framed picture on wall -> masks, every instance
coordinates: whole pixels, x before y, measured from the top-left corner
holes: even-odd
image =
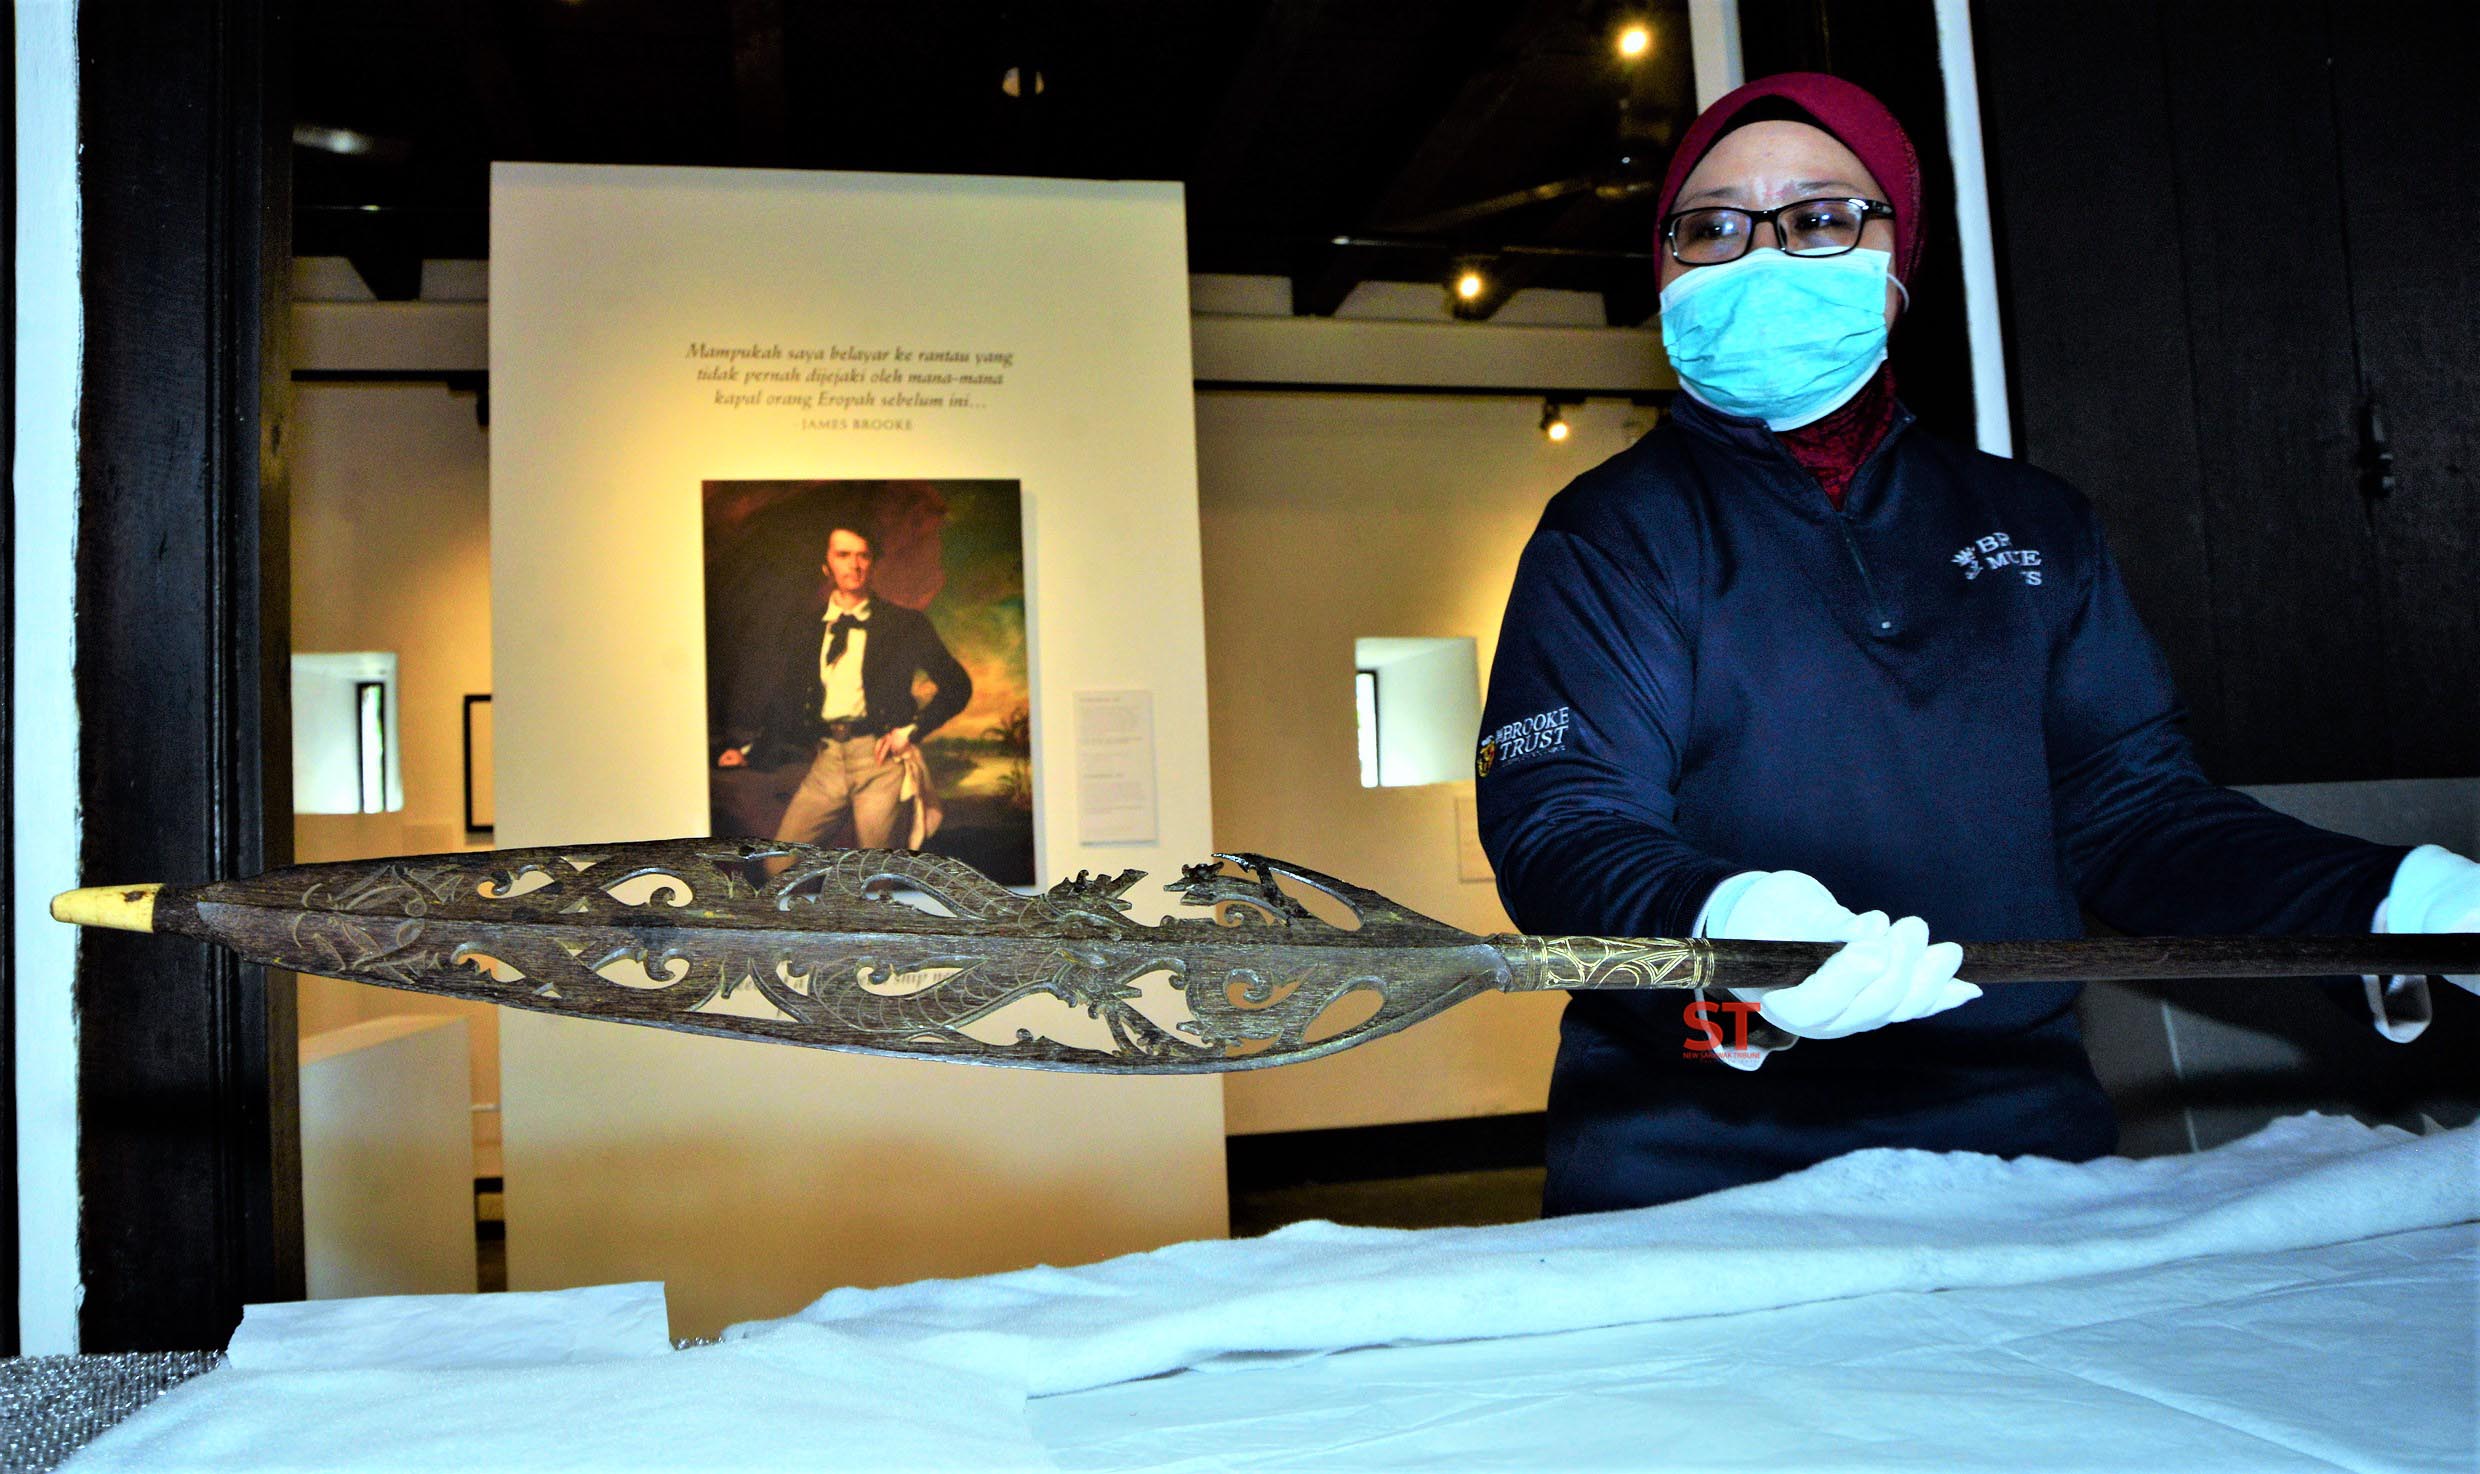
[[[471,834],[491,834],[495,824],[495,806],[493,762],[492,696],[487,693],[465,695],[463,708],[464,825]]]
[[[924,850],[961,859],[1003,885],[1033,884],[1035,824],[1021,486],[1015,480],[766,480],[703,483],[709,778],[712,833],[850,847]]]

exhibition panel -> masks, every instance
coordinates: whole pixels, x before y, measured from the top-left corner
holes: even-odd
[[[916,698],[861,671],[860,704],[792,737],[815,752],[805,777],[748,684],[840,662],[827,605],[869,621],[859,658],[918,645],[915,667],[964,670],[904,717],[950,810],[1003,787],[1009,749],[988,735],[1024,703],[1028,859],[1010,881],[1132,866],[1168,871],[1211,848],[1186,265],[1177,185],[749,171],[501,165],[495,173],[491,289],[493,659],[499,844],[569,844],[701,833],[750,771],[788,771],[828,836],[888,822],[872,795],[904,802],[882,707]],[[509,1014],[501,1036],[511,1286],[664,1278],[682,1334],[789,1307],[823,1279],[861,1284],[1072,1260],[1224,1231],[1220,1100],[1215,1082],[1057,1080],[601,1029]],[[1146,744],[1091,755],[1153,780],[1153,839],[1091,841],[1079,830],[1077,696],[1130,689],[1151,694]],[[830,544],[844,520],[862,522],[871,564],[863,581],[829,590]],[[717,681],[708,657],[745,651],[750,681]],[[928,838],[929,848],[992,829],[959,825]],[[743,820],[793,822],[780,807]]]

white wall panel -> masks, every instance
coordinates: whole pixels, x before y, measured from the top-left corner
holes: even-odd
[[[699,485],[706,479],[843,477],[1014,478],[1025,488],[1041,876],[1135,865],[1164,875],[1207,852],[1211,835],[1184,226],[1178,185],[502,164],[494,176],[491,305],[493,614],[500,844],[523,845],[695,834],[707,818]],[[1115,1079],[905,1063],[512,1013],[501,1032],[510,1276],[516,1289],[650,1277],[666,1280],[679,1333],[791,1309],[827,1288],[1085,1259],[1224,1231],[1220,1086],[1212,1079]],[[992,347],[1018,355],[1008,383],[979,410],[913,414],[910,432],[802,430],[799,415],[719,407],[686,352],[694,342]],[[1152,691],[1161,780],[1160,844],[1091,849],[1075,843],[1069,692],[1102,687]]]

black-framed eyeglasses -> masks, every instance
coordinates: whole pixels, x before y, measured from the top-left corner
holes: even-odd
[[[1841,255],[1856,248],[1870,219],[1894,219],[1895,212],[1888,203],[1862,198],[1821,197],[1793,202],[1769,211],[1752,211],[1731,207],[1703,207],[1675,212],[1662,221],[1662,239],[1674,259],[1687,266],[1718,265],[1738,259],[1754,246],[1758,222],[1771,225],[1780,248],[1788,255],[1813,258]]]

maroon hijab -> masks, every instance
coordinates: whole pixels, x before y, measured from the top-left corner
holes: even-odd
[[[1917,155],[1904,129],[1880,100],[1856,85],[1823,73],[1785,73],[1754,80],[1717,100],[1696,119],[1670,161],[1659,196],[1656,220],[1667,217],[1688,175],[1722,137],[1743,123],[1785,118],[1812,123],[1850,148],[1886,192],[1895,213],[1895,275],[1908,284],[1920,258],[1923,240],[1921,171]],[[1890,364],[1884,365],[1852,400],[1814,423],[1777,433],[1785,449],[1815,477],[1831,502],[1839,508],[1856,469],[1890,429],[1897,407]]]
[[[1744,122],[1790,117],[1813,123],[1849,148],[1883,187],[1896,214],[1895,274],[1907,282],[1918,263],[1923,239],[1921,172],[1917,154],[1901,125],[1879,99],[1853,83],[1824,73],[1794,72],[1757,79],[1723,96],[1697,117],[1670,161],[1658,199],[1657,220],[1668,215],[1688,175],[1720,138]]]

